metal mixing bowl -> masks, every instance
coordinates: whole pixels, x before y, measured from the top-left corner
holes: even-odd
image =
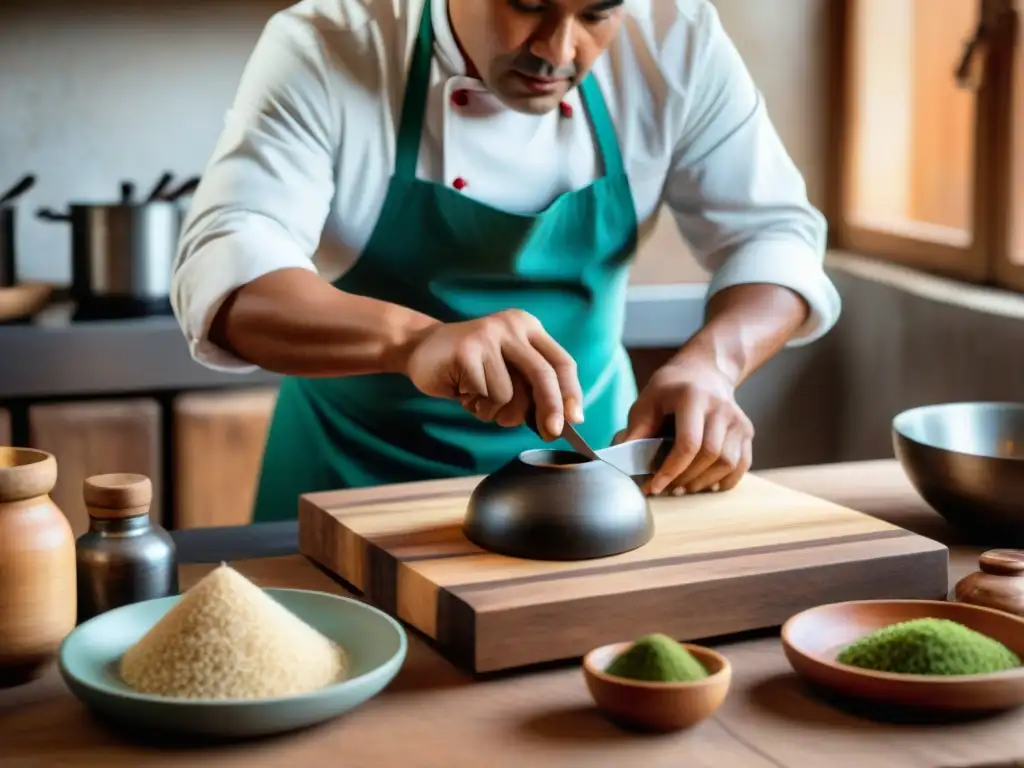
[[[894,452],[913,486],[930,506],[971,539],[999,546],[1024,545],[1024,403],[966,402],[923,406],[900,413],[892,422]]]

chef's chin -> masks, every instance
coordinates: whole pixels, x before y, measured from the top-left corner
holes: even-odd
[[[506,72],[498,81],[498,87],[492,89],[503,103],[510,108],[520,112],[541,115],[557,109],[572,85],[572,81],[564,79],[548,82],[538,81],[515,72]]]

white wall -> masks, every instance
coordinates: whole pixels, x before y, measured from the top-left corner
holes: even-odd
[[[27,170],[39,174],[40,184],[25,200],[19,240],[20,272],[24,277],[65,282],[70,278],[68,231],[64,225],[41,223],[28,215],[39,205],[60,206],[71,201],[116,201],[121,179],[135,180],[141,188],[151,186],[165,169],[184,176],[201,172],[219,132],[221,118],[232,97],[246,57],[268,15],[286,4],[280,0],[194,0],[187,2],[144,0],[70,0],[0,0],[0,186],[5,186]]]
[[[0,0],[0,187],[6,187],[27,170],[40,175],[40,185],[24,199],[19,239],[20,271],[23,278],[66,283],[70,278],[68,232],[64,225],[38,222],[32,214],[38,206],[60,207],[71,201],[115,201],[123,178],[147,189],[165,169],[184,176],[202,171],[248,54],[269,14],[291,3],[279,0]],[[792,154],[807,175],[812,198],[820,203],[826,190],[825,109],[828,79],[823,35],[828,0],[718,0],[720,11],[767,97],[769,107]],[[703,273],[689,259],[672,223],[665,216],[641,252],[633,282],[673,282],[703,279]]]

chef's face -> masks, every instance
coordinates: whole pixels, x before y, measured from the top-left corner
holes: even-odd
[[[595,61],[611,42],[621,24],[623,0],[450,0],[449,7],[453,26],[463,49],[475,66],[487,87],[510,108],[529,113],[541,114],[557,107],[569,89],[585,76]]]

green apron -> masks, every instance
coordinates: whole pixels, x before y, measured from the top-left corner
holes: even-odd
[[[470,199],[453,188],[415,178],[429,82],[434,36],[427,0],[412,58],[396,146],[396,165],[379,219],[363,252],[353,267],[334,284],[341,290],[403,305],[448,323],[475,318],[518,307],[536,316],[547,331],[575,358],[584,395],[584,422],[578,429],[591,445],[607,446],[624,423],[637,392],[633,371],[622,342],[629,264],[635,252],[637,220],[630,188],[610,116],[595,79],[589,74],[580,85],[582,100],[596,138],[604,173],[591,186],[564,194],[538,215],[516,215]],[[507,428],[478,420],[455,401],[426,397],[405,376],[385,374],[322,379],[287,377],[282,381],[264,455],[254,514],[256,523],[297,517],[297,496],[308,492],[491,473],[524,450],[545,445],[527,427]]]

